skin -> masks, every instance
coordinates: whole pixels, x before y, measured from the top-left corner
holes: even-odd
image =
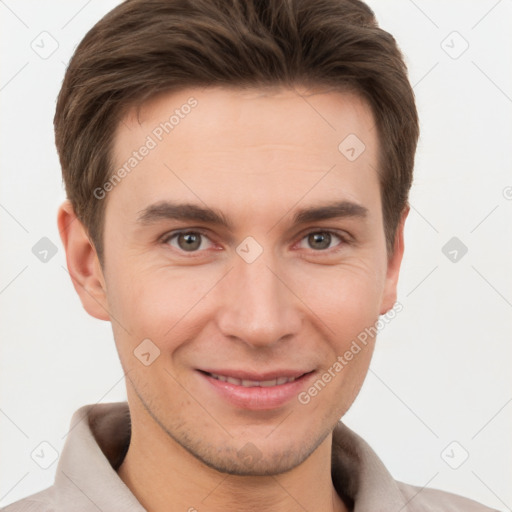
[[[58,221],[72,281],[88,314],[111,322],[117,349],[126,377],[127,395],[132,421],[132,442],[118,474],[146,509],[155,512],[175,510],[226,511],[349,510],[331,483],[331,457],[332,429],[354,401],[366,376],[375,342],[374,338],[306,405],[294,399],[275,409],[243,410],[224,400],[196,369],[236,368],[256,372],[286,368],[311,370],[318,379],[362,332],[393,306],[403,249],[403,226],[408,211],[403,212],[393,254],[387,255],[378,178],[378,137],[369,105],[353,93],[298,89],[247,89],[205,88],[163,94],[128,112],[115,133],[114,160],[119,168],[163,120],[193,96],[199,104],[107,195],[104,231],[104,262],[100,266],[95,249],[68,201],[60,207]],[[234,224],[232,230],[205,222],[162,219],[146,224],[137,223],[137,216],[149,205],[165,200],[184,201],[217,209]],[[343,200],[366,207],[365,217],[351,216],[293,225],[292,218],[297,209]],[[366,147],[357,160],[349,161],[337,148],[348,134],[356,134]],[[235,250],[248,235],[254,238],[264,251],[254,262],[248,264]],[[149,366],[143,365],[133,352],[148,337],[161,353]],[[162,236],[179,229],[204,233],[194,251],[187,251],[183,236],[163,241]],[[259,454],[249,464],[236,453],[250,442]],[[307,235],[328,230],[333,233],[324,246]]]

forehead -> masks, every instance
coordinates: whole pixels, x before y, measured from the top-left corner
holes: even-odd
[[[353,92],[315,91],[301,89],[265,88],[242,89],[214,87],[210,88],[193,88],[171,93],[163,93],[126,113],[115,135],[113,155],[115,169],[126,168],[122,179],[110,193],[109,202],[118,196],[125,208],[146,207],[146,203],[184,195],[191,199],[218,202],[225,192],[225,207],[233,202],[232,194],[235,189],[242,196],[259,201],[260,208],[271,208],[273,199],[284,199],[288,195],[296,200],[309,189],[311,197],[330,195],[329,199],[339,199],[335,188],[343,183],[343,199],[359,199],[370,183],[374,189],[377,183],[378,143],[374,120],[369,105]]]
[[[365,100],[355,93],[316,89],[269,87],[258,88],[212,87],[187,89],[175,92],[164,92],[139,105],[128,110],[118,127],[116,135],[116,149],[120,149],[119,142],[137,144],[140,133],[151,135],[157,142],[172,143],[172,139],[178,140],[186,138],[188,143],[200,140],[200,148],[218,147],[219,135],[232,135],[222,140],[223,146],[241,150],[257,144],[304,143],[309,141],[317,147],[320,141],[324,143],[321,149],[338,150],[336,142],[351,133],[358,134],[368,145],[373,143],[374,122],[370,107]]]

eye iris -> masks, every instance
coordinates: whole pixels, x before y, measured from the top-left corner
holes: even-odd
[[[329,233],[325,233],[313,233],[308,236],[308,241],[314,249],[324,249],[329,247],[331,240],[331,236]],[[318,242],[320,243],[320,247],[314,245]]]
[[[195,233],[180,233],[178,236],[178,243],[181,248],[188,251],[194,250],[200,247],[201,242],[200,235]],[[185,241],[185,245],[183,245],[179,242]]]

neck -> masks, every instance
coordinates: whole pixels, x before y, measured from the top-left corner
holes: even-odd
[[[138,403],[130,409],[132,427],[130,443],[125,459],[118,470],[119,476],[146,510],[151,512],[198,511],[217,512],[231,510],[242,512],[294,512],[298,510],[344,512],[348,510],[334,488],[331,476],[331,460],[332,434],[327,437],[308,459],[298,466],[283,474],[268,476],[243,476],[226,474],[209,467],[197,459],[164,432]]]

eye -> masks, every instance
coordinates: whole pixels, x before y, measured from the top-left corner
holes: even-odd
[[[196,231],[182,231],[176,232],[170,234],[163,239],[162,242],[170,245],[177,248],[179,250],[186,252],[197,252],[199,248],[205,249],[203,242],[203,239],[207,239],[206,235],[200,232]],[[177,245],[171,243],[176,240]]]
[[[348,242],[341,236],[331,231],[315,231],[307,234],[302,238],[301,243],[305,240],[309,247],[305,247],[302,245],[299,246],[302,248],[311,248],[316,251],[324,251],[333,248],[330,243],[337,239],[342,243],[336,245],[341,245]]]

